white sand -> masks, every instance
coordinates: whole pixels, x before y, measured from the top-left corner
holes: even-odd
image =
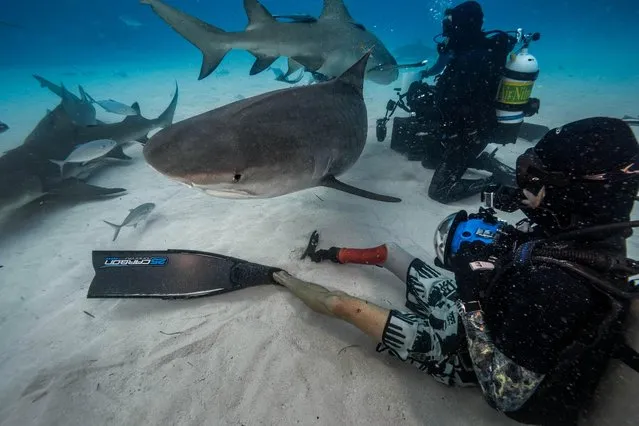
[[[416,162],[408,162],[375,139],[374,125],[393,89],[368,83],[365,94],[369,103],[370,142],[360,160],[342,179],[367,189],[403,197],[403,204],[376,203],[321,187],[271,200],[237,201],[210,197],[172,182],[146,166],[137,145],[128,151],[135,163],[108,169],[91,181],[98,185],[128,187],[128,194],[113,200],[72,205],[30,206],[0,225],[0,377],[0,421],[2,425],[166,425],[189,424],[224,425],[501,425],[516,424],[486,406],[478,389],[449,389],[413,367],[375,352],[375,344],[352,326],[313,313],[284,289],[267,286],[205,299],[185,301],[137,300],[88,300],[85,295],[92,277],[91,249],[154,249],[183,248],[217,252],[287,269],[295,275],[365,298],[386,307],[403,307],[405,286],[382,268],[304,262],[297,260],[312,230],[319,229],[323,245],[369,246],[394,241],[427,260],[433,259],[432,238],[435,226],[448,213],[478,205],[477,197],[445,207],[428,199],[425,192],[431,173]],[[198,65],[194,60],[176,69],[148,65],[128,71],[128,78],[115,78],[107,71],[91,75],[62,76],[63,70],[3,70],[0,77],[3,87],[0,115],[13,129],[0,137],[4,149],[17,145],[57,99],[30,77],[31,72],[71,86],[80,83],[97,99],[111,97],[129,103],[138,100],[146,117],[156,117],[170,101],[175,78],[181,87],[176,121],[235,100],[236,95],[249,96],[278,87],[267,74],[249,78],[247,69],[197,82]],[[591,115],[620,116],[637,110],[636,99],[622,87],[596,85],[565,78],[548,79],[542,75],[534,94],[542,98],[541,114],[532,120],[554,126]],[[639,410],[635,400],[639,375],[616,369],[603,389],[609,399],[590,424],[603,425],[637,424]],[[158,204],[145,226],[124,229],[114,244],[111,230],[102,220],[122,221],[128,210],[144,202]],[[499,151],[509,161],[530,145],[522,142]],[[630,255],[639,254],[637,242],[629,242]],[[118,116],[100,115],[115,121]]]

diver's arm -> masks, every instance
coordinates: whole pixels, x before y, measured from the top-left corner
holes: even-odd
[[[421,78],[424,79],[436,75],[440,74],[448,64],[452,57],[452,53],[440,53],[437,62],[433,66],[426,70],[422,71]]]
[[[497,349],[491,339],[483,317],[484,313],[480,310],[466,312],[460,305],[460,314],[466,330],[466,334],[470,356],[472,360],[474,369],[485,397],[490,405],[503,412],[515,411],[521,407],[531,396],[544,378],[543,374],[536,373],[518,365]]]

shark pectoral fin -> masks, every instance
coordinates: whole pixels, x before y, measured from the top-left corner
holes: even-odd
[[[141,110],[138,102],[134,102],[131,106],[131,108],[135,111],[137,115],[141,115]]]
[[[231,49],[225,48],[211,48],[207,51],[203,51],[204,56],[202,65],[198,80],[202,80],[212,73],[219,65],[230,50]]]
[[[288,77],[302,68],[303,68],[303,65],[291,58],[289,58],[288,61],[288,69],[284,77]]]
[[[276,22],[276,20],[270,12],[261,4],[256,0],[244,0],[244,5],[245,9],[249,22],[246,28],[248,30],[260,26],[261,24],[268,23]]]
[[[149,138],[147,135],[146,135],[137,139],[136,141],[144,145],[145,144],[148,142]]]
[[[104,196],[119,195],[127,190],[123,188],[107,188],[91,185],[74,178],[64,180],[47,191],[48,195],[58,196],[65,198],[69,198],[88,199],[106,197]]]
[[[536,124],[523,122],[520,128],[519,132],[517,136],[525,140],[532,142],[536,141],[542,138],[550,129],[545,126]]]
[[[333,175],[330,175],[321,180],[321,186],[327,187],[368,199],[385,202],[397,203],[402,201],[401,199],[394,197],[382,195],[374,193],[348,185],[336,179]]]
[[[253,65],[250,71],[250,75],[255,75],[265,70],[271,66],[278,58],[269,56],[261,55],[251,52],[255,57],[256,55],[256,60]]]
[[[296,57],[290,58],[307,69],[312,71],[316,71],[320,69],[324,63],[324,59],[322,57],[304,56],[298,56]]]
[[[125,154],[124,154],[122,146],[117,146],[108,153],[104,157],[124,160],[129,160],[133,159]]]

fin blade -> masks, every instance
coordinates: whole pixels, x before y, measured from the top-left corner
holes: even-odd
[[[266,23],[271,23],[276,21],[272,14],[260,3],[256,0],[244,0],[244,6],[249,22],[246,28],[248,30],[257,27]]]
[[[250,71],[250,75],[254,75],[258,74],[262,72],[271,66],[278,58],[276,57],[271,57],[263,55],[260,55],[253,53],[256,59]]]
[[[521,138],[528,141],[533,142],[537,141],[543,137],[550,129],[545,126],[532,123],[523,122],[518,133],[517,137]]]
[[[359,60],[341,75],[333,81],[343,83],[351,86],[356,89],[358,93],[363,94],[364,81],[366,70],[366,66],[369,58],[371,54],[371,50],[370,50],[362,56]]]
[[[386,202],[397,203],[403,201],[399,198],[393,197],[374,193],[346,184],[338,180],[334,176],[330,175],[322,180],[321,185],[325,187],[331,188],[336,190],[344,192],[361,197],[377,201]]]
[[[87,298],[161,298],[165,299],[188,298],[217,295],[250,287],[275,283],[272,276],[278,269],[219,254],[184,250],[168,250],[164,251],[93,251],[93,265],[95,273],[87,294]],[[124,266],[119,259],[138,260],[138,264],[133,268]],[[184,280],[185,269],[183,265],[188,265],[189,280]]]
[[[141,111],[140,106],[138,102],[134,102],[131,106],[131,108],[135,111],[137,115],[141,115]]]

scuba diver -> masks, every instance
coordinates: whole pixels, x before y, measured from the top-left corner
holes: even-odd
[[[587,409],[610,358],[618,358],[639,372],[639,356],[623,339],[623,326],[632,300],[639,297],[639,286],[629,278],[639,272],[639,262],[626,257],[626,242],[639,222],[628,222],[639,187],[639,146],[629,126],[620,119],[595,117],[566,124],[547,133],[537,145],[518,157],[516,167],[516,187],[493,187],[484,197],[490,208],[481,208],[476,215],[461,211],[445,218],[437,228],[434,241],[436,254],[435,266],[413,256],[394,243],[368,249],[340,248],[317,250],[319,234],[314,231],[304,256],[316,262],[327,261],[374,265],[386,268],[406,284],[406,310],[386,309],[364,300],[295,278],[282,270],[273,277],[316,312],[348,321],[379,342],[377,350],[411,363],[443,383],[452,386],[480,386],[488,405],[523,424],[576,425],[580,414]],[[527,217],[514,226],[496,218],[494,209],[521,212]]]
[[[531,116],[539,111],[539,99],[529,98],[538,72],[537,61],[526,52],[530,42],[539,38],[539,34],[513,36],[501,31],[484,32],[482,28],[484,15],[480,5],[474,1],[468,1],[445,11],[445,18],[442,22],[444,41],[438,44],[439,59],[433,68],[421,74],[422,79],[439,72],[434,88],[420,81],[412,84],[398,106],[415,114],[414,118],[395,118],[391,148],[422,160],[423,167],[435,169],[428,191],[430,198],[442,203],[450,203],[479,193],[494,181],[511,184],[514,173],[512,169],[497,162],[484,150],[490,142],[505,144],[515,142],[525,116]],[[470,166],[494,172],[491,178],[471,180],[461,178]],[[397,104],[391,100],[385,118],[378,120],[378,140],[385,138],[385,126]],[[508,64],[505,59],[519,41],[524,41],[524,46],[519,55],[512,55]],[[549,129],[544,126],[539,126],[538,139]]]

